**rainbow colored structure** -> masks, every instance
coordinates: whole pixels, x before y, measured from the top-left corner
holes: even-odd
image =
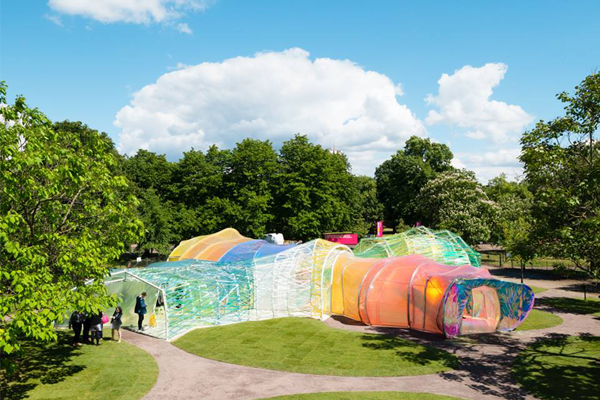
[[[246,238],[230,228],[215,234],[198,237],[180,243],[169,256],[169,262],[157,263],[144,268],[115,271],[107,285],[109,292],[120,295],[125,311],[124,324],[134,324],[133,303],[136,295],[142,291],[148,292],[147,302],[153,323],[147,333],[170,341],[193,328],[246,321],[292,316],[299,316],[325,319],[332,315],[340,315],[371,325],[414,329],[452,337],[462,334],[490,332],[515,329],[526,317],[533,306],[535,296],[528,286],[494,279],[486,269],[471,265],[467,249],[462,254],[463,265],[447,265],[421,254],[380,258],[364,257],[368,250],[356,255],[346,246],[318,239],[299,245],[273,245],[264,241]],[[433,232],[437,247],[444,236]],[[409,239],[416,243],[416,234],[408,234]],[[455,253],[463,246],[454,244]],[[429,249],[426,255],[439,254]]]

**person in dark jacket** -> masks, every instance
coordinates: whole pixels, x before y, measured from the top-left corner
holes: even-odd
[[[139,331],[143,331],[143,325],[144,316],[147,312],[147,306],[145,301],[146,293],[147,292],[142,292],[141,295],[137,296],[136,301],[134,312],[139,315],[138,316],[138,329]]]
[[[74,311],[71,316],[69,320],[69,329],[73,329],[74,335],[72,346],[81,345],[80,340],[81,333],[83,324],[83,320],[85,319],[85,315],[78,312],[79,311]]]
[[[92,345],[95,339],[96,343],[98,347],[101,337],[102,339],[103,322],[102,320],[103,314],[100,310],[99,312],[91,315],[90,322],[90,326],[92,342]]]
[[[115,330],[118,334],[118,343],[122,342],[121,341],[121,334],[122,316],[123,312],[121,306],[117,306],[115,310],[111,319],[111,327],[112,339],[114,342]]]
[[[82,336],[83,343],[89,343],[89,337],[91,320],[90,315],[89,316],[86,312],[81,313],[81,314],[83,322],[83,338]]]

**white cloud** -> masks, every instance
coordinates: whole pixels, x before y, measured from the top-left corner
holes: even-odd
[[[46,19],[57,25],[57,26],[64,27],[64,26],[59,16],[50,14],[48,14],[44,15],[45,20]]]
[[[430,110],[426,122],[430,125],[444,123],[458,126],[467,130],[466,136],[475,140],[489,139],[496,143],[514,141],[517,135],[521,134],[527,125],[533,121],[533,117],[524,111],[520,106],[508,104],[490,99],[494,89],[504,77],[508,67],[501,63],[488,63],[482,67],[476,68],[468,65],[456,71],[453,75],[443,74],[439,81],[439,91],[437,96],[428,95],[426,101],[430,104],[438,107],[440,111]]]
[[[193,32],[187,23],[180,23],[178,24],[177,25],[177,29],[179,32],[184,33],[191,35],[193,34]]]
[[[96,20],[105,23],[109,23],[122,22],[140,24],[162,23],[175,20],[181,17],[188,11],[200,11],[205,9],[212,3],[211,0],[49,0],[48,4],[54,11],[68,15],[81,16]]]
[[[322,58],[311,60],[307,51],[297,48],[279,52],[258,53],[252,57],[237,57],[217,63],[206,63],[190,66],[162,75],[155,83],[147,85],[134,95],[130,104],[122,108],[116,115],[115,125],[121,128],[119,151],[131,154],[141,148],[168,154],[173,159],[191,148],[204,149],[214,143],[222,147],[230,148],[245,137],[272,140],[277,146],[297,133],[307,134],[313,141],[328,147],[334,146],[346,153],[354,167],[354,172],[372,174],[376,166],[403,146],[405,140],[412,135],[424,136],[426,131],[423,125],[406,106],[396,102],[397,86],[386,75],[365,70],[351,61]]]
[[[523,173],[523,169],[522,165],[518,160],[521,150],[518,148],[502,148],[497,150],[483,153],[457,153],[453,161],[453,166],[460,168],[466,168],[475,172],[480,181],[485,182],[503,173],[507,174],[507,179],[511,180],[521,176]]]

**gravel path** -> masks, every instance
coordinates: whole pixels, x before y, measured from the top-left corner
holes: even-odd
[[[324,322],[333,328],[372,333],[392,334],[418,342],[440,348],[457,355],[461,360],[461,365],[458,369],[445,373],[405,377],[342,377],[302,374],[267,370],[224,363],[199,357],[186,352],[165,341],[127,331],[123,331],[123,339],[147,351],[157,360],[159,367],[158,382],[144,399],[256,399],[289,394],[328,391],[396,391],[425,392],[455,396],[465,399],[532,399],[511,378],[510,369],[516,355],[529,343],[535,339],[559,334],[572,335],[583,333],[600,334],[600,319],[592,316],[556,313],[564,319],[564,323],[558,327],[541,330],[469,336],[453,340],[444,340],[437,336],[406,330],[368,327],[343,318],[331,318]],[[555,286],[537,297],[582,297],[579,293],[564,291]],[[529,282],[535,286],[548,287],[540,283]]]

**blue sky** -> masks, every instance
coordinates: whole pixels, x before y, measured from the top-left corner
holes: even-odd
[[[297,132],[306,133],[314,141],[346,151],[357,173],[370,174],[413,133],[448,144],[457,158],[456,165],[474,169],[482,181],[502,172],[518,176],[518,133],[533,126],[536,120],[556,117],[563,111],[554,94],[572,88],[600,65],[600,25],[597,21],[600,9],[599,1],[433,1],[429,2],[371,1],[280,1],[182,0],[178,9],[173,0],[149,0],[145,2],[97,0],[0,1],[0,79],[8,82],[10,94],[22,94],[54,120],[81,120],[93,128],[107,132],[124,152],[130,153],[141,147],[167,154],[172,160],[191,147],[204,150],[213,141],[226,148],[247,136],[272,140],[277,145]]]

